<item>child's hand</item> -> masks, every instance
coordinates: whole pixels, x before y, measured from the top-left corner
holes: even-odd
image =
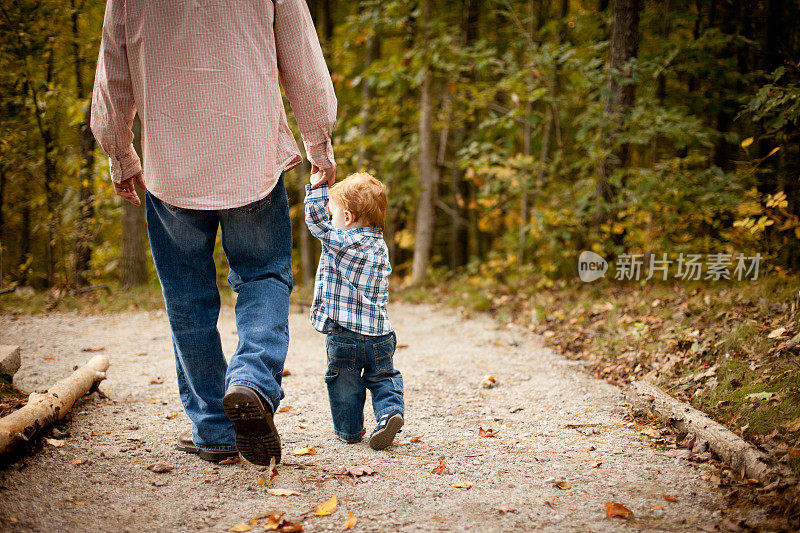
[[[335,182],[336,167],[335,165],[329,168],[321,169],[315,165],[312,164],[311,169],[312,174],[310,180],[312,188],[315,188],[327,182],[330,188]]]
[[[312,188],[316,188],[326,181],[326,179],[322,171],[318,171],[310,176],[310,181]]]

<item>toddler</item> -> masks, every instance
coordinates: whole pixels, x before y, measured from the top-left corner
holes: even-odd
[[[391,268],[383,233],[387,197],[384,185],[368,173],[356,173],[329,188],[326,182],[314,188],[306,184],[305,219],[312,234],[322,242],[322,251],[315,280],[314,297],[311,310],[311,322],[318,331],[326,333],[327,369],[324,379],[327,385],[335,435],[349,443],[359,442],[365,433],[363,415],[366,391],[370,391],[377,424],[369,439],[369,446],[377,451],[388,447],[404,423],[403,383],[401,374],[392,363],[397,340],[387,316],[388,280]],[[321,178],[321,173],[311,176],[312,185]]]

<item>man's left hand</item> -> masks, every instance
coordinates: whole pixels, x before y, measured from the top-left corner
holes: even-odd
[[[135,189],[135,185],[138,185],[141,189],[145,190],[145,185],[142,172],[138,172],[137,174],[125,181],[118,183],[114,183],[115,193],[122,198],[136,206],[141,206],[141,201]]]

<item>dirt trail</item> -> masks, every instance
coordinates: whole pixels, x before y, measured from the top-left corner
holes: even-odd
[[[42,451],[0,473],[0,526],[11,531],[91,530],[96,531],[222,531],[270,510],[285,511],[290,519],[304,519],[305,531],[342,530],[350,510],[359,519],[354,531],[500,531],[542,529],[551,531],[676,530],[694,531],[720,523],[723,495],[700,478],[708,467],[666,457],[648,446],[626,420],[621,391],[580,371],[577,365],[542,347],[536,339],[517,329],[500,328],[488,318],[467,319],[430,306],[392,305],[389,311],[401,346],[395,361],[405,378],[408,422],[393,448],[377,453],[363,443],[350,445],[337,441],[332,433],[324,382],[324,337],[311,329],[304,311],[291,314],[291,340],[283,406],[293,407],[275,418],[284,442],[284,460],[270,488],[295,489],[301,496],[275,497],[256,482],[265,470],[245,462],[219,467],[174,450],[175,437],[189,425],[178,398],[169,328],[163,312],[128,313],[104,317],[53,315],[1,319],[1,342],[21,344],[24,361],[18,384],[30,391],[44,387],[93,355],[80,350],[102,348],[112,362],[102,389],[110,399],[91,398],[76,406],[63,448],[45,445]],[[237,343],[232,309],[225,308],[219,325],[227,355]],[[606,519],[604,507],[608,501],[621,502],[635,513],[632,520]],[[369,465],[378,475],[354,479],[328,475],[351,465]],[[339,508],[332,516],[319,517],[303,514],[337,493]],[[157,474],[145,469],[157,459],[175,467],[170,473]],[[487,373],[497,378],[497,386],[486,390],[479,385]],[[295,456],[292,449],[315,446],[317,455]],[[497,437],[478,438],[479,427],[495,429]],[[430,471],[444,459],[449,473],[437,475]],[[679,502],[666,502],[664,493],[678,496]],[[453,487],[464,482],[473,483],[470,489]],[[368,433],[375,421],[368,411]],[[563,480],[566,491],[553,486]],[[516,509],[502,514],[497,508]]]

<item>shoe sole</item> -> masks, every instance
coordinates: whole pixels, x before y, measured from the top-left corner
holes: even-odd
[[[375,450],[380,450],[384,449],[392,444],[395,436],[404,424],[404,419],[400,414],[396,414],[389,419],[385,428],[377,433],[371,436],[369,440],[369,447]]]
[[[223,402],[223,407],[229,419],[234,423],[236,432],[236,443],[239,453],[250,462],[257,465],[268,466],[274,456],[276,464],[280,462],[281,456],[281,448],[280,439],[271,414],[263,408],[260,400],[254,391],[247,389],[243,391],[236,390],[225,395]]]
[[[238,451],[225,452],[205,450],[201,450],[197,446],[185,444],[177,444],[175,449],[187,453],[197,455],[202,459],[211,462],[217,463],[223,460],[233,457],[238,457]]]

